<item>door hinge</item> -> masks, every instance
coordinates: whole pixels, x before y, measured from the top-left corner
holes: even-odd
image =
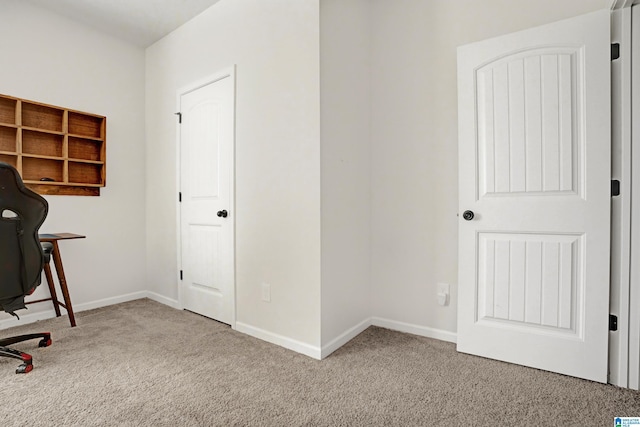
[[[175,112],[177,113],[173,113],[178,116],[179,122],[180,123],[182,123],[182,113],[180,112]]]
[[[611,45],[611,61],[619,59],[620,55],[620,44],[618,43],[614,43],[612,44]]]
[[[620,194],[620,181],[618,180],[611,180],[611,195],[614,196],[619,196]]]
[[[183,278],[183,270],[180,270],[180,279],[182,282]]]
[[[183,193],[179,192],[179,202],[182,202],[182,194]]]
[[[618,329],[618,320],[617,316],[609,314],[609,331],[617,331]]]

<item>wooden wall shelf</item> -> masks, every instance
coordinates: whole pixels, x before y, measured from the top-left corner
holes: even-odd
[[[106,117],[45,104],[0,94],[0,161],[13,165],[21,175],[26,186],[41,194],[57,195],[86,195],[99,196],[101,187],[106,185]]]

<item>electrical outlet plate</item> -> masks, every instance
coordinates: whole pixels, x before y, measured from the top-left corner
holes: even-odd
[[[445,283],[438,283],[437,293],[440,294],[447,294],[447,296],[450,292],[450,285]]]
[[[265,302],[270,302],[271,300],[271,288],[270,284],[266,283],[262,283],[261,286],[262,300]]]
[[[450,288],[449,284],[441,283],[440,282],[437,286],[437,296],[438,304],[442,306],[447,306],[449,302]]]

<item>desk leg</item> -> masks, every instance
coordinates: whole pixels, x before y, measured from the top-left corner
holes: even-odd
[[[57,317],[61,316],[60,310],[54,283],[49,263],[44,263],[44,269],[45,275],[54,307],[55,312]]]
[[[63,294],[64,299],[71,326],[75,328],[76,324],[75,319],[67,286],[66,280],[63,267],[59,249],[57,241],[52,241],[54,247],[52,254],[60,285],[61,290]]]

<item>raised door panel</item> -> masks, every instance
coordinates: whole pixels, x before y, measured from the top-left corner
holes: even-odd
[[[506,193],[529,195],[539,193],[579,193],[579,177],[582,165],[580,159],[583,152],[581,130],[584,119],[582,104],[584,64],[582,47],[548,47],[528,50],[503,57],[482,66],[476,72],[476,91],[478,122],[478,142],[479,164],[478,173],[479,197]]]
[[[582,308],[580,302],[584,293],[585,280],[582,274],[584,262],[584,236],[572,234],[560,235],[561,234],[489,233],[479,233],[478,259],[479,259],[477,311],[477,323],[496,322],[499,326],[548,334],[548,333],[579,336],[584,327],[582,323]]]

